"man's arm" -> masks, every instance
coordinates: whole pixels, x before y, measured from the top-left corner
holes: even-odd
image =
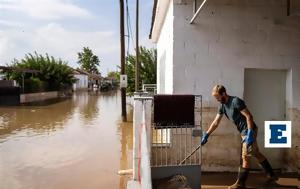
[[[207,143],[209,135],[217,128],[221,120],[222,116],[221,114],[217,114],[217,115],[214,120],[211,124],[208,130],[206,131],[208,132],[204,132],[204,135],[200,138],[202,138],[201,141],[201,145],[203,145]]]
[[[211,124],[208,130],[207,129],[207,134],[209,134],[210,135],[218,126],[222,118],[222,115],[221,114],[217,114],[214,120]]]
[[[247,122],[247,127],[248,129],[246,138],[242,141],[247,144],[247,146],[253,145],[252,144],[254,141],[254,135],[253,137],[254,133],[253,128],[254,123],[253,122],[253,118],[251,114],[247,108],[244,108],[244,109],[240,111],[246,118]]]
[[[242,115],[244,115],[246,118],[247,124],[247,128],[252,130],[253,128],[254,123],[253,122],[253,117],[250,112],[247,108],[244,108],[244,109],[240,111]]]

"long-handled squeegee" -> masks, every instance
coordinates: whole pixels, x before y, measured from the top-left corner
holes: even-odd
[[[201,145],[201,144],[197,146],[194,150],[195,151],[193,151],[181,161],[178,165],[183,165],[181,164],[185,163],[185,161],[191,157],[196,151],[200,149]],[[201,129],[194,129],[192,133],[193,136],[196,137],[200,136],[201,138],[202,134]]]
[[[198,149],[199,151],[199,149],[201,146],[201,144],[197,146],[193,152],[192,152],[179,163],[178,165],[183,165],[181,164],[185,163],[185,161],[191,157]],[[252,146],[251,145],[247,147],[247,149],[249,152],[249,154],[252,150]],[[243,144],[244,141],[242,140],[241,144]]]
[[[185,161],[191,157],[199,148],[200,150],[201,144],[197,146],[193,152],[192,152],[179,163],[179,165],[183,165],[181,164],[185,163]]]

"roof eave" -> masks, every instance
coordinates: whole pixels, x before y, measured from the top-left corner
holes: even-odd
[[[164,22],[166,15],[168,11],[169,5],[171,1],[172,0],[154,0],[154,4],[153,8],[152,17],[151,31],[150,32],[149,39],[151,39],[151,41],[155,43],[158,41]]]

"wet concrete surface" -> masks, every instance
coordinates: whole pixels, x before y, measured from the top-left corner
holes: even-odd
[[[269,182],[263,173],[250,173],[249,177],[247,181],[247,188],[250,189],[291,189],[289,188],[295,189],[300,188],[300,185],[299,174],[295,173],[290,173],[280,174],[278,173],[279,180],[275,183]],[[237,173],[202,173],[201,182],[202,180],[202,189],[226,189],[236,181],[236,179]]]
[[[121,120],[121,98],[119,92],[93,93],[86,93],[77,93],[71,98],[49,103],[35,104],[28,106],[4,107],[0,107],[0,189],[90,189],[111,188],[124,189],[128,178],[117,174],[119,170],[132,168],[132,109],[127,105],[129,122],[123,123]]]

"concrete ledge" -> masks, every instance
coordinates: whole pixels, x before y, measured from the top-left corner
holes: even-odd
[[[52,91],[50,92],[33,93],[23,94],[21,94],[20,97],[20,103],[25,103],[32,102],[41,101],[49,99],[56,98],[58,97],[58,91]]]

